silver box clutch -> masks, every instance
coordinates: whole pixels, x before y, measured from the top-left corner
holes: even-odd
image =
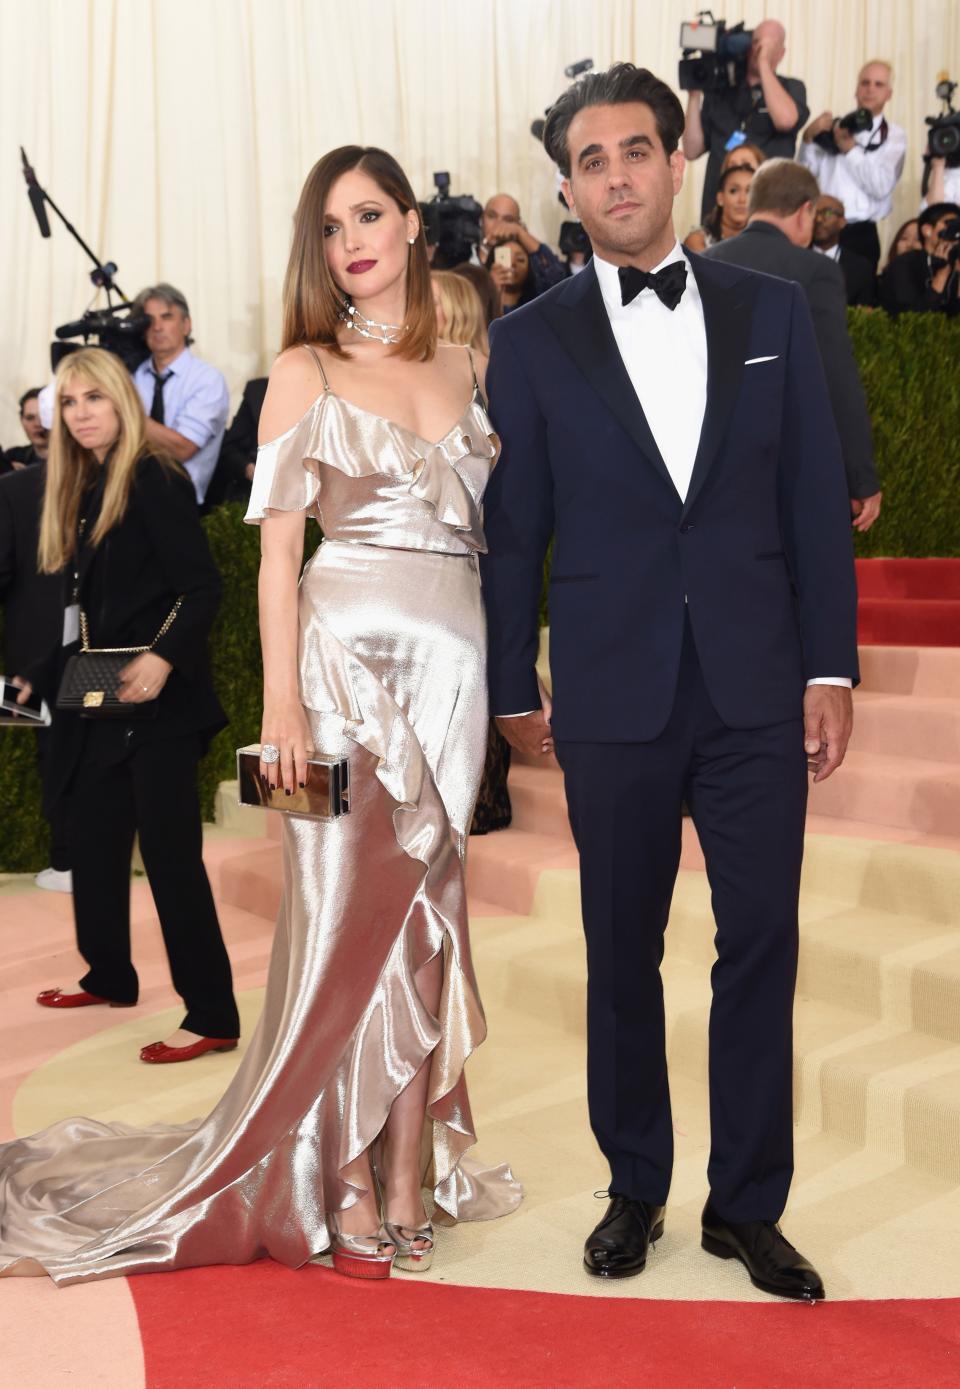
[[[349,764],[347,759],[318,755],[308,760],[305,787],[295,786],[288,796],[282,786],[271,788],[260,772],[260,744],[237,749],[237,774],[240,805],[255,806],[291,814],[321,819],[334,819],[349,812]]]

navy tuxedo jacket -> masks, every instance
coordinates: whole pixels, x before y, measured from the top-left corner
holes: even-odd
[[[549,600],[554,733],[558,740],[600,742],[645,741],[660,735],[670,715],[677,683],[686,605],[707,689],[720,718],[731,728],[759,727],[799,717],[806,680],[820,675],[857,679],[856,596],[849,507],[840,448],[808,308],[798,285],[690,254],[704,309],[708,354],[707,407],[688,496],[682,501],[671,480],[617,348],[592,266],[495,324],[487,378],[491,415],[503,446],[486,494],[485,523],[489,552],[481,562],[488,621],[491,712],[506,715],[540,707],[535,672],[543,561],[552,536],[554,543]]]

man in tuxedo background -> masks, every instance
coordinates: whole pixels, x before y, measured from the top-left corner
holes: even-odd
[[[832,260],[839,265],[844,277],[848,305],[852,307],[875,307],[877,300],[875,271],[870,260],[843,246],[841,239],[846,224],[844,203],[834,196],[823,194],[818,198],[815,209],[811,249]]]
[[[796,161],[777,159],[764,162],[750,185],[748,225],[741,234],[707,249],[708,258],[796,281],[801,286],[811,315],[840,441],[854,528],[865,533],[880,515],[882,494],[874,463],[872,430],[865,395],[848,331],[844,277],[838,266],[809,248],[819,191],[813,173]]]
[[[529,753],[557,746],[578,853],[588,965],[588,1094],[593,1131],[610,1167],[610,1205],[584,1247],[587,1272],[609,1278],[639,1273],[663,1227],[673,1156],[660,961],[681,844],[681,806],[687,801],[703,846],[718,928],[710,1030],[711,1155],[702,1240],[706,1251],[742,1260],[758,1288],[808,1300],[823,1296],[823,1281],[778,1229],[792,1176],[792,1009],[798,945],[798,903],[808,770],[821,782],[841,765],[852,726],[851,686],[857,678],[855,581],[843,465],[815,338],[802,292],[793,284],[683,253],[672,225],[672,203],[683,181],[682,110],[668,86],[626,62],[574,84],[550,110],[543,141],[565,177],[564,196],[590,236],[595,255],[586,270],[494,325],[487,382],[502,453],[485,498],[489,554],[483,561],[493,711],[512,746]],[[554,538],[550,609],[553,704],[541,697],[535,671],[542,564]]]

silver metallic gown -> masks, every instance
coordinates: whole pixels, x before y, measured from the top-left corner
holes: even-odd
[[[327,1214],[352,1203],[358,1194],[341,1176],[343,1167],[378,1138],[392,1103],[426,1060],[431,1064],[423,1168],[441,1218],[485,1220],[513,1210],[523,1194],[508,1166],[483,1167],[464,1155],[476,1140],[462,1068],[486,1033],[468,940],[463,855],[486,748],[485,634],[476,555],[484,546],[479,508],[498,445],[477,391],[456,425],[435,445],[324,390],[300,422],[260,450],[247,520],[256,523],[272,510],[306,510],[320,521],[326,537],[303,574],[300,589],[300,689],[319,750],[351,757],[351,812],[334,823],[284,817],[282,898],[262,1018],[235,1078],[213,1113],[200,1123],[142,1129],[75,1118],[0,1147],[0,1271],[48,1273],[59,1284],[202,1264],[246,1262],[265,1255],[296,1267],[329,1246]],[[439,1014],[435,1018],[417,994],[416,972],[440,951],[445,972]]]

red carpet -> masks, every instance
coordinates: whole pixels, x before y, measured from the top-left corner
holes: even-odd
[[[960,1382],[960,1300],[924,1301],[825,1302],[820,1305],[688,1302],[580,1297],[418,1284],[397,1274],[384,1284],[354,1283],[318,1266],[293,1272],[269,1260],[245,1267],[213,1267],[130,1279],[142,1332],[147,1389],[208,1385],[233,1389],[402,1389],[586,1389],[648,1385],[663,1389],[837,1389],[955,1389]]]
[[[960,646],[960,559],[862,559],[856,561],[859,596],[858,641],[863,645]]]

